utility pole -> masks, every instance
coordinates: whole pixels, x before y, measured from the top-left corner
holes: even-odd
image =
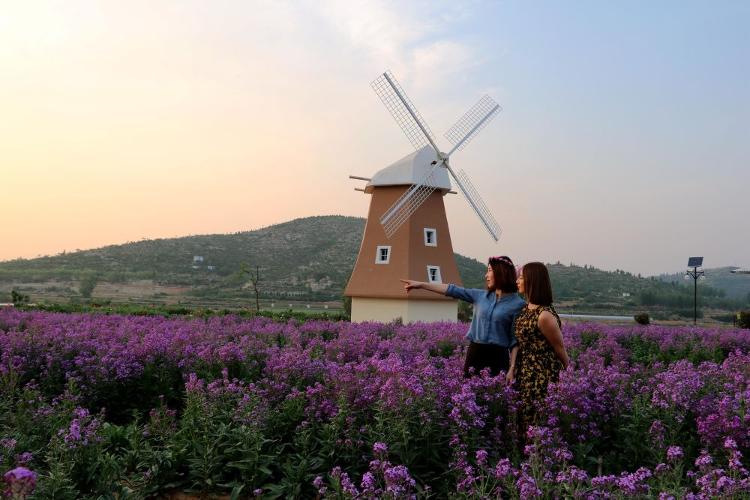
[[[686,273],[685,279],[692,278],[694,281],[694,325],[697,324],[697,280],[705,276],[705,271],[697,269],[702,266],[703,257],[689,257],[688,267],[692,267],[692,270],[688,269]]]

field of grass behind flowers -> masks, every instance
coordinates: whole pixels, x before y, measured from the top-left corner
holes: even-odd
[[[524,447],[515,418],[518,394],[499,377],[461,378],[467,325],[442,323],[409,325],[320,321],[290,322],[222,316],[201,319],[39,312],[0,309],[0,461],[8,493],[21,498],[34,487],[33,498],[145,498],[177,491],[265,498],[495,498],[749,497],[750,479],[742,459],[750,450],[750,330],[569,324],[564,327],[565,342],[573,360],[540,409],[541,425],[527,430]]]

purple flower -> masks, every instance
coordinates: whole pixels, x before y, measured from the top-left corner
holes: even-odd
[[[569,476],[572,481],[584,482],[588,480],[588,476],[587,472],[574,466],[572,466],[569,472]]]
[[[327,321],[277,322],[263,318],[243,319],[232,315],[205,319],[59,314],[1,309],[0,314],[0,379],[11,372],[25,380],[40,380],[60,374],[76,384],[81,398],[43,393],[31,383],[23,400],[35,425],[58,425],[55,440],[75,449],[97,441],[103,416],[91,415],[84,408],[113,385],[137,383],[154,365],[181,374],[186,403],[214,417],[217,423],[260,428],[281,409],[292,407],[300,411],[298,432],[335,423],[342,432],[328,444],[347,451],[342,456],[372,459],[369,469],[355,482],[341,469],[330,471],[330,483],[342,488],[344,496],[365,498],[410,497],[416,487],[406,467],[388,462],[388,449],[396,443],[374,443],[367,457],[369,425],[365,423],[374,408],[388,408],[386,418],[415,417],[427,434],[451,437],[438,452],[451,458],[434,477],[455,477],[455,492],[469,496],[574,495],[583,491],[597,498],[669,494],[701,497],[742,496],[750,487],[741,454],[750,448],[750,412],[746,411],[750,395],[750,332],[724,328],[633,327],[566,323],[562,335],[574,358],[573,368],[564,371],[539,403],[537,424],[526,431],[515,425],[521,398],[514,388],[493,377],[462,378],[465,325],[448,323],[397,325],[336,323]],[[586,471],[569,466],[574,458],[582,463],[606,453],[607,444],[623,417],[645,418],[647,414],[659,419],[636,422],[642,440],[665,459],[652,470],[638,470],[589,479]],[[729,353],[722,362],[640,362],[630,347],[634,338],[666,353],[689,352]],[[147,402],[154,408],[144,429],[155,442],[175,431],[181,417],[163,403]],[[8,435],[0,443],[0,463],[24,465],[33,459],[21,460],[28,438]],[[489,469],[490,455],[515,448],[521,440],[526,446],[526,462],[518,470],[505,458]],[[677,477],[688,448],[696,445],[706,449],[692,469]],[[245,366],[253,376],[234,380],[231,366]],[[685,442],[668,442],[679,426],[691,434]],[[325,475],[312,481],[320,496],[326,494]],[[364,463],[345,464],[361,472]],[[638,456],[621,457],[624,464]]]
[[[27,451],[20,454],[16,456],[16,462],[20,465],[25,465],[31,462],[34,458],[32,453]]]
[[[405,466],[401,465],[397,465],[397,466],[386,469],[384,475],[388,492],[389,491],[395,493],[403,493],[408,491],[416,485],[416,483]]]
[[[30,495],[35,489],[37,477],[36,473],[24,467],[17,467],[5,473],[3,477],[7,487],[6,493],[8,497],[15,499],[23,499]]]
[[[316,476],[313,481],[313,485],[317,490],[319,495],[322,496],[326,493],[327,489],[324,485],[324,481],[322,477],[320,476]]]
[[[365,490],[374,490],[377,485],[377,481],[373,473],[368,471],[363,475],[361,483],[361,487]]]
[[[0,447],[4,448],[9,451],[11,451],[16,447],[17,441],[16,439],[10,438],[4,438],[0,440]]]
[[[353,497],[359,496],[359,491],[353,483],[346,472],[343,472],[339,466],[336,466],[331,472],[331,476],[335,479],[339,481],[342,489],[345,493]]]
[[[705,450],[701,452],[701,454],[695,461],[695,466],[700,468],[704,468],[710,466],[713,462],[712,458]]]
[[[664,436],[665,430],[663,423],[659,420],[654,420],[650,426],[649,433],[654,441],[659,445],[663,444],[664,440]]]
[[[512,468],[510,460],[507,458],[502,458],[497,464],[495,468],[495,478],[502,479],[508,477],[512,472]]]
[[[481,449],[476,451],[476,460],[478,465],[482,466],[486,465],[487,461],[488,453],[486,450]]]
[[[592,478],[591,483],[595,488],[600,488],[609,486],[613,485],[617,483],[617,477],[613,475],[608,475],[606,476],[597,476]]]
[[[68,433],[65,436],[65,441],[67,442],[80,441],[82,436],[81,437],[80,422],[76,419],[71,422],[70,424]]]
[[[747,476],[747,472],[744,468],[741,461],[742,454],[739,450],[733,449],[730,453],[728,464],[731,470],[738,471],[743,474]]]
[[[388,448],[386,444],[381,442],[375,442],[373,445],[373,453],[377,456],[384,456],[388,453]]]
[[[735,484],[735,480],[730,477],[726,476],[721,476],[716,482],[716,488],[720,491],[726,491],[731,489]]]
[[[525,499],[530,498],[540,498],[542,495],[542,490],[538,487],[534,478],[523,471],[516,482],[516,486],[519,492],[521,498]]]
[[[678,446],[670,446],[667,450],[667,459],[671,462],[675,462],[682,458],[684,454],[682,448]]]

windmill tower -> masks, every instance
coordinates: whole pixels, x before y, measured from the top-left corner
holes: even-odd
[[[416,151],[377,172],[370,178],[354,176],[349,177],[367,181],[365,188],[359,190],[371,195],[369,212],[360,249],[354,269],[344,293],[352,299],[352,321],[388,321],[401,317],[405,322],[424,321],[455,321],[457,317],[457,301],[422,290],[405,291],[399,278],[442,283],[461,283],[453,252],[443,198],[451,189],[450,177],[454,180],[492,238],[497,242],[501,232],[498,224],[463,171],[455,172],[448,161],[456,150],[462,149],[501,109],[488,95],[479,100],[444,136],[454,145],[448,154],[440,151],[428,126],[391,73],[387,71],[373,82],[372,86],[414,147]]]

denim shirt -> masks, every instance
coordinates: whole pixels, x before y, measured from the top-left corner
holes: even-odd
[[[513,347],[517,342],[513,329],[515,318],[525,305],[525,301],[516,293],[508,295],[497,297],[495,292],[479,289],[466,289],[450,283],[445,295],[474,304],[474,310],[471,325],[466,336],[471,342],[486,344],[493,344],[508,348]]]

